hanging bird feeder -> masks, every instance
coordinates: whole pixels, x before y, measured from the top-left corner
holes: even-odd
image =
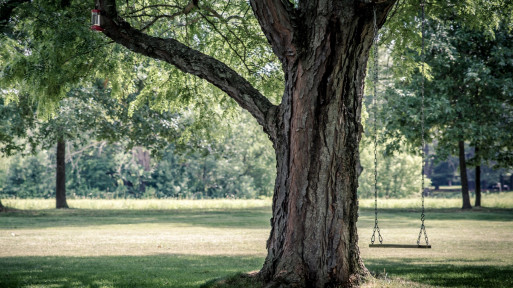
[[[101,27],[101,11],[98,9],[92,9],[91,12],[91,29],[97,31],[101,31],[105,30]]]

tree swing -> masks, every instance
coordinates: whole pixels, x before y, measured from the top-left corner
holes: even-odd
[[[422,161],[421,200],[422,198],[421,223],[420,230],[417,241],[417,244],[383,244],[383,238],[380,233],[380,229],[378,225],[377,192],[377,123],[376,119],[377,113],[377,105],[376,105],[378,77],[378,29],[376,21],[376,10],[374,10],[374,41],[373,48],[374,52],[373,75],[373,80],[374,84],[373,91],[373,106],[374,152],[374,185],[375,207],[375,219],[372,237],[369,246],[371,248],[432,248],[430,247],[424,223],[425,217],[425,209],[424,204],[425,188],[424,173],[425,153],[423,147],[425,146],[424,131],[424,64],[425,57],[424,52],[424,41],[425,37],[424,32],[424,23],[425,17],[424,4],[424,0],[421,0],[420,7],[421,5],[421,63],[422,76],[421,81],[421,94],[422,98],[421,111],[421,124],[422,144],[421,153]],[[421,237],[424,233],[425,245],[421,245]],[[376,237],[375,235],[377,231],[379,244],[375,243]]]

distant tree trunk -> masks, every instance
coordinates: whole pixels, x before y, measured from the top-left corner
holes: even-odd
[[[65,153],[66,149],[65,146],[65,142],[62,138],[58,140],[57,146],[56,159],[57,163],[56,174],[56,209],[65,208],[69,208],[66,199],[66,183],[65,185],[66,180],[65,169],[66,169],[65,162]]]
[[[142,147],[135,147],[132,151],[133,154],[136,159],[137,163],[142,166],[143,166],[144,171],[147,172],[151,170],[151,159],[150,154],[147,150]],[[148,184],[144,181],[144,177],[140,177],[139,190],[142,193],[144,193],[146,189],[146,184]]]
[[[480,160],[477,161],[479,161],[475,168],[475,207],[480,207],[481,205],[481,173]],[[475,149],[475,153],[476,157],[479,157],[479,149],[476,145]]]
[[[0,211],[1,213],[4,209],[5,208],[2,203],[0,199]]]
[[[481,187],[480,183],[481,179],[481,169],[480,165],[477,165],[475,169],[475,207],[480,207],[481,205]]]
[[[463,204],[462,209],[471,209],[472,207],[470,201],[468,184],[468,180],[466,166],[465,152],[464,141],[460,140],[459,142],[458,140],[459,154],[459,162],[461,181],[461,187]]]

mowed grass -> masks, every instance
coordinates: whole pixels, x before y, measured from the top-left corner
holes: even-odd
[[[271,206],[272,200],[268,198],[266,199],[213,199],[191,200],[185,199],[181,200],[169,199],[132,199],[110,200],[84,199],[67,199],[69,207],[78,209],[111,210],[209,210],[263,208]],[[4,205],[15,209],[32,210],[45,210],[55,208],[55,199],[6,199],[2,200]]]
[[[503,208],[507,209],[513,208],[513,192],[503,192],[499,193],[482,193],[482,207],[497,208]],[[461,193],[445,193],[452,198],[437,198],[425,197],[425,206],[429,208],[433,208],[437,209],[442,208],[461,208],[462,206]],[[413,208],[420,209],[421,205],[420,194],[419,197],[400,199],[378,199],[378,208],[392,208],[396,209]],[[374,199],[360,199],[359,204],[360,208],[374,208]],[[443,193],[437,193],[436,197],[443,197]],[[471,201],[473,206],[474,200],[474,196]]]
[[[265,243],[269,234],[270,200],[201,200],[197,202],[189,200],[166,200],[161,203],[156,200],[70,200],[71,210],[50,209],[55,202],[44,200],[3,200],[4,205],[20,209],[0,214],[0,287],[198,287],[212,279],[260,269],[266,254]],[[377,277],[364,284],[368,287],[513,287],[513,206],[489,207],[462,212],[457,206],[428,207],[426,221],[427,231],[432,249],[377,249],[368,247],[374,224],[374,210],[365,205],[361,210],[358,224],[361,254],[366,265]],[[397,208],[381,208],[379,226],[386,243],[416,244],[420,224],[418,209],[407,200],[403,200],[403,204]],[[513,193],[502,194],[504,202],[512,201]],[[44,209],[30,206],[47,201],[49,206]],[[483,204],[489,203],[485,194]]]

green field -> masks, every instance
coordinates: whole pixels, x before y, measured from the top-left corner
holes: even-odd
[[[4,205],[20,209],[0,214],[0,287],[197,287],[213,279],[260,269],[266,254],[265,245],[269,231],[270,200],[168,200],[164,201],[152,200],[111,201],[99,200],[73,200],[68,202],[73,209],[57,211],[51,208],[52,200],[3,200]],[[513,287],[513,206],[503,205],[512,202],[513,193],[484,196],[483,203],[489,207],[465,212],[460,211],[458,202],[450,205],[440,199],[427,202],[428,206],[426,225],[432,249],[372,249],[367,247],[372,233],[374,212],[370,200],[361,200],[359,227],[360,248],[365,264],[377,277],[364,284],[370,287]],[[420,226],[417,200],[381,200],[380,227],[386,243],[415,244]]]

